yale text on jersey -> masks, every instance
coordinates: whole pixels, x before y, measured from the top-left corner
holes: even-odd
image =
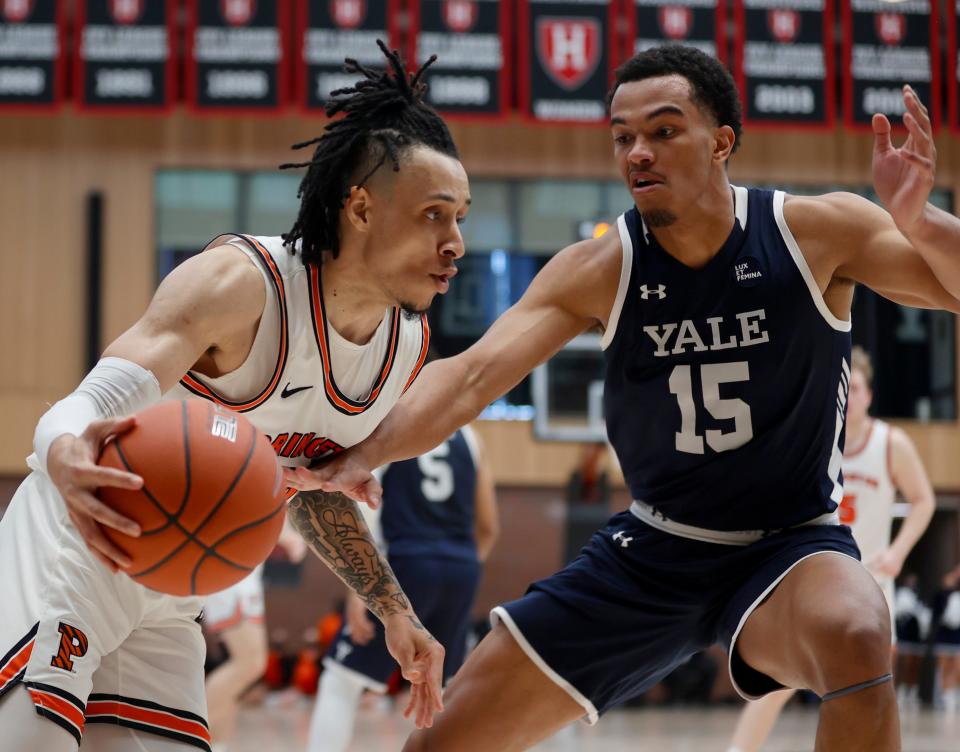
[[[770,342],[769,333],[763,325],[766,315],[764,308],[735,314],[732,318],[728,316],[715,316],[698,323],[691,320],[644,326],[643,330],[655,344],[654,357],[664,357],[692,352],[715,351],[746,347]]]

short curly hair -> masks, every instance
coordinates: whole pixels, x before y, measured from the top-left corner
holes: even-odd
[[[691,99],[701,110],[710,115],[717,124],[731,126],[735,135],[733,153],[740,146],[742,133],[742,109],[735,82],[726,67],[715,58],[694,47],[675,44],[670,44],[652,48],[637,54],[617,68],[614,82],[607,99],[608,108],[617,89],[622,84],[660,76],[677,75],[683,76],[690,83],[692,91]]]

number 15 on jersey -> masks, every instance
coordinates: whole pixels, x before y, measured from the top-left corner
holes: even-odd
[[[705,445],[716,452],[728,451],[744,445],[754,436],[750,406],[739,398],[720,398],[720,384],[749,381],[749,365],[747,360],[727,363],[705,364],[699,366],[701,389],[701,395],[694,395],[692,370],[698,366],[678,365],[674,367],[668,382],[671,394],[676,396],[681,418],[681,429],[676,435],[676,451],[692,454],[705,454]],[[733,430],[727,431],[708,429],[701,435],[696,432],[698,414],[704,411],[716,420],[733,420]]]

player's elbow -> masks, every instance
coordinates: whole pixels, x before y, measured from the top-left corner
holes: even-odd
[[[495,524],[485,527],[478,527],[475,534],[478,555],[481,561],[485,560],[495,545],[499,537],[499,527]]]
[[[911,506],[922,519],[927,522],[931,519],[935,511],[936,504],[935,497],[932,489],[928,489],[911,502]]]

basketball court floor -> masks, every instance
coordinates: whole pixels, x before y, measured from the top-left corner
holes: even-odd
[[[536,748],[536,752],[724,752],[737,718],[738,707],[694,707],[673,709],[627,709],[610,712],[593,728],[581,723],[572,725]],[[243,710],[236,740],[229,747],[230,752],[298,752],[304,750],[311,702],[298,693],[289,691],[268,695],[262,704]],[[960,748],[960,713],[912,709],[901,712],[904,752],[958,752]],[[378,698],[367,698],[358,716],[356,736],[349,752],[394,752],[400,750],[411,726],[396,708]],[[792,706],[784,712],[763,752],[808,752],[813,749],[816,720],[816,710]]]

